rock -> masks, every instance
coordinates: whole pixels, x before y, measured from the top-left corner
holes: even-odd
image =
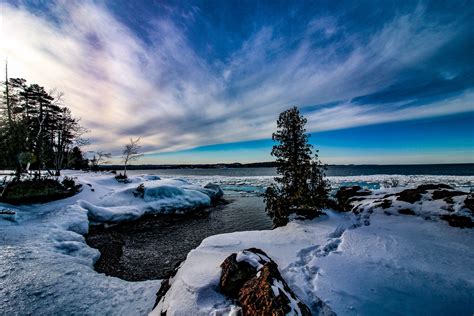
[[[396,200],[404,201],[412,204],[421,200],[421,194],[427,193],[427,190],[436,190],[447,189],[452,190],[454,189],[450,186],[445,184],[423,184],[425,185],[421,185],[414,189],[407,189],[400,192],[396,194],[398,196]],[[457,192],[459,191],[455,191],[453,192]]]
[[[390,200],[384,200],[378,205],[376,206],[378,206],[382,208],[382,209],[386,209],[391,207],[392,205],[392,201]]]
[[[304,315],[312,315],[309,309],[305,304],[300,301],[282,278],[278,270],[277,266],[274,262],[264,263],[262,268],[258,272],[259,276],[252,278],[244,284],[239,293],[239,301],[242,307],[243,315]]]
[[[404,215],[415,215],[415,212],[413,210],[406,208],[398,210],[398,213]]]
[[[445,184],[424,184],[417,187],[417,189],[421,192],[425,192],[428,190],[445,189],[452,189],[454,188],[450,186]]]
[[[209,183],[205,185],[204,188],[210,190],[212,195],[211,198],[214,199],[221,199],[224,194],[224,193],[220,187],[219,185],[213,183]]]
[[[418,201],[420,201],[422,196],[421,195],[420,191],[417,189],[407,189],[397,193],[397,200],[407,202],[412,204]]]
[[[471,218],[467,216],[457,215],[443,215],[439,217],[448,222],[450,226],[454,227],[467,228],[472,228],[474,227],[474,223]]]
[[[241,307],[243,315],[311,315],[311,311],[294,293],[290,288],[279,272],[277,264],[266,255],[261,249],[251,248],[231,255],[225,259],[221,266],[222,272],[219,287],[220,291],[226,295],[237,300]],[[315,308],[318,314],[325,315],[335,315],[324,302],[316,298]]]
[[[255,275],[255,269],[248,263],[244,261],[238,262],[236,261],[237,254],[234,253],[225,259],[223,263],[221,264],[222,272],[219,285],[220,291],[224,294],[234,299],[238,298],[240,290],[246,281],[247,281]]]
[[[344,211],[351,211],[352,208],[351,203],[355,199],[353,198],[370,195],[372,192],[369,190],[363,189],[362,187],[358,186],[343,186],[337,191],[336,196],[339,206],[339,210]]]
[[[67,187],[55,179],[44,178],[46,179],[34,179],[12,182],[8,183],[1,196],[0,197],[0,202],[4,202],[15,205],[37,203],[46,203],[52,201],[69,197],[79,192],[82,185],[74,185],[71,187]]]
[[[465,207],[468,208],[474,215],[474,197],[472,193],[466,197],[466,198],[464,202]]]
[[[141,183],[135,190],[133,193],[135,197],[145,198],[144,197],[145,191],[145,187],[143,183]]]
[[[168,291],[171,287],[171,279],[175,276],[179,269],[181,265],[181,263],[180,263],[175,266],[175,268],[163,279],[159,289],[156,295],[156,299],[153,308],[154,309],[165,296]],[[165,315],[166,315],[166,311],[165,311],[160,314]]]
[[[449,198],[456,196],[467,195],[468,193],[460,191],[439,190],[435,190],[432,194],[432,198],[435,200]]]
[[[16,220],[16,212],[12,210],[8,209],[1,209],[0,212],[0,219],[9,220],[7,221],[15,222]]]

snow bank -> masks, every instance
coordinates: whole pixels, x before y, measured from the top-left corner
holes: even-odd
[[[156,214],[185,213],[201,207],[210,206],[212,199],[220,197],[224,194],[218,185],[199,186],[182,179],[162,179],[157,176],[146,175],[130,177],[130,183],[119,183],[109,174],[103,174],[95,177],[84,173],[81,178],[93,191],[86,195],[86,199],[79,201],[78,206],[88,211],[89,217],[92,221],[113,223],[134,220],[146,214]],[[142,191],[136,188],[143,186]]]
[[[204,314],[226,314],[236,310],[233,302],[222,295],[218,289],[221,271],[220,264],[232,253],[238,253],[238,260],[255,261],[253,257],[241,250],[254,247],[264,250],[278,265],[285,280],[298,297],[314,311],[318,309],[316,296],[322,299],[337,315],[394,315],[415,314],[438,315],[470,315],[474,309],[474,277],[471,272],[474,261],[472,249],[474,242],[474,230],[454,228],[439,219],[438,215],[448,211],[443,209],[445,201],[432,201],[425,195],[421,202],[411,206],[419,216],[400,215],[397,210],[406,203],[392,198],[392,206],[385,209],[380,206],[380,197],[388,193],[380,191],[360,202],[362,210],[359,214],[347,213],[337,213],[328,210],[328,215],[311,221],[294,221],[283,227],[270,231],[241,232],[212,236],[204,240],[199,247],[189,253],[188,257],[170,281],[171,287],[151,315],[157,315],[166,310],[168,315]],[[462,212],[461,199],[465,197],[454,197],[454,212]]]
[[[144,315],[150,311],[154,303],[154,296],[160,285],[161,281],[127,282],[117,278],[105,276],[94,271],[93,264],[99,257],[100,253],[86,244],[83,234],[87,233],[89,222],[86,210],[76,204],[77,198],[73,197],[68,199],[40,205],[24,206],[15,209],[17,217],[16,223],[0,219],[0,285],[1,314],[10,315],[28,315],[32,314],[51,315]],[[0,204],[0,208],[10,208],[5,204]]]
[[[135,219],[147,212],[170,212],[179,211],[183,209],[209,205],[217,190],[207,189],[183,180],[161,179],[157,176],[141,176],[131,177],[132,182],[127,184],[118,183],[110,173],[89,173],[66,171],[63,176],[75,177],[83,186],[83,190],[73,197],[44,204],[14,207],[0,203],[0,210],[8,209],[14,211],[14,216],[10,213],[0,216],[0,299],[2,305],[0,314],[13,315],[34,314],[57,315],[145,315],[152,309],[161,281],[129,282],[97,273],[92,266],[100,256],[99,251],[88,246],[85,242],[84,236],[88,231],[90,220],[101,222],[115,222]],[[136,196],[136,189],[140,183],[144,183],[144,197]]]

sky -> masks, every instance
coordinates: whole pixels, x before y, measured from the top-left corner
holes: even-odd
[[[457,163],[474,161],[474,1],[451,1],[448,6],[442,1],[235,1],[1,1],[0,5],[0,59],[8,59],[9,75],[64,92],[66,103],[89,131],[90,146],[84,150],[112,151],[118,163],[121,149],[131,138],[140,137],[145,156],[137,163],[166,164],[270,161],[271,139],[279,113],[295,105],[308,120],[307,128],[323,162],[331,164]]]

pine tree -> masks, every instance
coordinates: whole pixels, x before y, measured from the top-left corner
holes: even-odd
[[[52,175],[51,168],[56,169],[54,174],[59,175],[67,156],[73,147],[81,142],[81,135],[86,132],[79,124],[79,120],[72,117],[70,110],[62,104],[61,93],[54,94],[46,91],[44,87],[34,84],[28,85],[25,79],[15,78],[6,78],[0,109],[0,168],[16,168],[17,179],[31,165],[37,168],[37,175],[40,175],[40,170],[46,170]]]
[[[277,130],[272,136],[273,141],[278,143],[273,148],[271,154],[276,157],[277,167],[277,172],[280,176],[275,178],[275,183],[267,189],[265,194],[266,210],[273,220],[276,226],[285,225],[288,221],[289,217],[292,213],[308,218],[318,216],[328,197],[329,187],[324,178],[324,166],[320,163],[317,153],[313,156],[312,147],[308,141],[309,136],[306,132],[305,125],[307,121],[300,113],[296,106],[281,113],[277,122]]]
[[[68,167],[72,169],[80,170],[81,169],[86,169],[88,166],[88,160],[84,158],[84,156],[81,150],[78,146],[74,146],[76,147],[73,147],[68,156]]]

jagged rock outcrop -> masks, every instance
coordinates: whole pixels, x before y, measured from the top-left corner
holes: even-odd
[[[449,225],[453,227],[466,228],[474,228],[474,223],[471,218],[467,216],[457,215],[441,215],[440,218],[448,222]]]
[[[427,193],[428,190],[436,190],[441,191],[443,188],[443,193],[437,193],[436,197],[443,195],[447,195],[444,197],[450,197],[450,192],[459,192],[457,191],[446,191],[454,189],[450,186],[445,184],[425,184],[417,187],[418,188],[404,190],[396,194],[397,196],[397,200],[407,202],[412,204],[421,200],[423,194]],[[453,193],[451,196],[456,196],[456,193]],[[435,198],[434,194],[432,198]]]
[[[222,270],[219,287],[221,292],[231,298],[237,300],[241,307],[243,315],[312,315],[310,309],[294,293],[282,277],[275,262],[268,257],[261,249],[251,248],[231,255],[225,259],[221,266]],[[327,305],[319,300],[319,308],[317,315],[334,315]]]
[[[351,202],[355,201],[361,197],[370,195],[372,192],[359,186],[343,186],[336,192],[336,197],[340,211],[351,211],[352,207]]]
[[[432,196],[433,200],[436,200],[449,198],[457,196],[468,195],[468,193],[467,192],[452,190],[441,189],[443,190],[437,190],[433,191]]]
[[[473,214],[474,212],[474,196],[471,192],[466,198],[464,202],[464,206],[469,209]]]
[[[412,204],[421,200],[422,196],[421,193],[425,192],[417,189],[407,189],[397,193],[397,200],[407,202]]]

